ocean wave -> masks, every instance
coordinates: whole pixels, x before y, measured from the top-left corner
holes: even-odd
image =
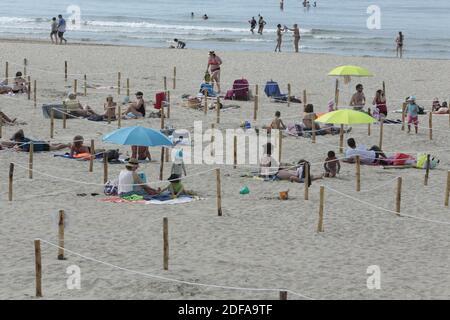
[[[13,17],[0,17],[0,24],[12,24],[17,23],[21,24],[24,23],[37,22],[37,20],[33,18],[29,18]]]

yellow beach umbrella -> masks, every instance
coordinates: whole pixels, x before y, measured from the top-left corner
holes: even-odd
[[[340,66],[335,68],[329,72],[328,76],[347,76],[366,77],[370,77],[374,75],[368,70],[364,68],[358,66],[348,65],[343,65],[345,66]]]
[[[377,121],[376,119],[363,112],[349,109],[341,109],[324,114],[315,120],[315,121],[323,123],[338,124],[348,125],[353,124],[366,124],[373,123]]]

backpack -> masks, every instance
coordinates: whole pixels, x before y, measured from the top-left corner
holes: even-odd
[[[107,181],[107,182],[104,187],[104,194],[108,196],[117,196],[118,194],[118,179],[117,179],[110,181],[112,180]]]
[[[248,101],[249,99],[249,84],[247,80],[245,79],[241,79],[239,80],[235,80],[233,84],[234,98],[235,100]]]

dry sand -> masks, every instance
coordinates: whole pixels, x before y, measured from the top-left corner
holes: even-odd
[[[384,126],[384,149],[391,154],[395,151],[429,151],[440,159],[440,166],[430,173],[429,186],[423,186],[424,169],[389,170],[366,166],[362,167],[362,193],[355,194],[355,170],[353,165],[344,164],[339,178],[314,182],[310,190],[310,201],[303,200],[303,185],[286,182],[264,182],[239,176],[250,169],[222,165],[223,217],[217,217],[214,172],[195,176],[185,181],[187,188],[197,191],[205,200],[179,205],[110,204],[99,201],[104,195],[93,197],[90,193],[102,193],[102,163],[95,163],[94,173],[88,173],[88,163],[54,157],[51,153],[34,154],[34,180],[27,180],[28,153],[0,152],[0,252],[0,299],[28,299],[34,297],[34,238],[42,238],[57,244],[57,229],[54,218],[60,208],[66,211],[70,222],[66,230],[66,249],[121,267],[160,277],[213,285],[256,288],[285,288],[315,299],[450,299],[450,209],[444,206],[444,194],[447,171],[449,167],[450,129],[447,116],[434,116],[433,141],[428,141],[428,132],[423,128],[418,135],[402,133],[399,126]],[[29,124],[22,126],[27,136],[49,140],[49,120],[43,118],[40,105],[47,102],[58,102],[70,90],[64,81],[64,60],[69,61],[69,73],[86,74],[93,84],[116,86],[116,72],[122,71],[122,84],[129,76],[132,92],[142,90],[148,100],[163,86],[162,76],[172,77],[172,67],[177,66],[177,89],[171,92],[173,103],[169,124],[177,128],[191,127],[194,120],[203,120],[205,128],[216,118],[213,111],[204,116],[202,112],[181,107],[181,94],[196,94],[206,65],[207,51],[100,46],[55,46],[39,43],[2,42],[1,47],[2,78],[5,60],[10,62],[10,76],[22,67],[23,57],[29,60],[28,72],[38,83],[38,108],[24,96],[0,97],[2,111]],[[447,100],[450,61],[410,60],[283,53],[218,52],[224,62],[222,70],[223,91],[230,88],[233,80],[244,77],[252,84],[259,83],[262,94],[264,82],[270,79],[278,81],[283,91],[290,81],[293,94],[301,96],[304,88],[317,111],[326,111],[327,101],[334,96],[334,79],[326,75],[336,65],[351,64],[364,66],[375,73],[375,77],[362,79],[368,101],[385,80],[390,111],[399,108],[401,99],[414,93],[420,103],[429,108],[434,95]],[[43,294],[47,299],[278,299],[278,291],[254,291],[204,287],[168,281],[113,268],[66,252],[66,261],[57,261],[57,249],[42,242]],[[288,137],[283,140],[283,162],[293,162],[304,157],[313,163],[312,174],[320,174],[328,150],[337,150],[338,136],[321,136],[314,145],[310,139]],[[398,176],[403,176],[402,212],[435,222],[402,217],[325,190],[324,233],[317,234],[319,188],[322,184],[383,208],[395,210],[395,181],[388,182]],[[117,126],[72,119],[64,131],[61,120],[56,120],[55,142],[68,142],[77,134],[96,141],[96,147],[114,147],[101,144],[101,136]],[[300,119],[302,106],[273,104],[265,96],[261,101],[259,119],[270,119],[278,109],[287,123]],[[222,112],[220,128],[236,128],[243,120],[252,120],[253,102],[238,102],[242,109]],[[168,217],[170,234],[170,271],[162,270],[162,217]],[[367,145],[378,144],[379,125],[372,126],[372,135],[368,137],[366,125],[354,127],[350,135]],[[79,98],[101,112],[105,95],[116,92],[89,89],[87,97]],[[68,290],[66,268],[74,264],[81,268],[81,290]],[[381,290],[367,289],[367,267],[376,264],[381,268]],[[16,163],[13,203],[7,201],[7,178],[10,161]],[[152,181],[158,180],[159,162],[141,166]],[[159,128],[159,119],[124,121],[123,126],[138,124]],[[216,166],[188,165],[188,174],[206,171]],[[278,191],[290,189],[290,201],[276,200]],[[109,176],[114,178],[124,166],[110,165]],[[3,127],[3,138],[9,138],[18,127]],[[251,194],[241,197],[238,190],[246,184]],[[341,98],[348,100],[350,90],[344,86]],[[159,149],[151,149],[154,159],[160,159]],[[421,116],[421,126],[427,126],[427,116]],[[398,119],[401,115],[390,113],[390,119]],[[168,176],[170,168],[167,163],[164,176]],[[302,299],[290,293],[288,299]],[[70,76],[67,85],[71,85],[74,76]],[[121,147],[123,154],[130,149]],[[59,178],[47,177],[42,172]]]

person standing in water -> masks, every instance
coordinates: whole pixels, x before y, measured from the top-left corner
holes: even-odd
[[[280,0],[280,10],[282,10],[283,12],[284,8],[284,0]]]
[[[257,22],[253,16],[252,18],[249,22],[251,27],[250,30],[252,34],[254,34],[254,30],[256,26]]]
[[[401,31],[400,31],[396,39],[396,45],[397,43],[396,52],[396,56],[402,58],[403,50],[404,37]]]
[[[294,24],[293,27],[293,29],[290,29],[285,26],[285,30],[291,31],[293,32],[294,42],[294,46],[295,52],[299,53],[299,47],[300,35],[300,31],[297,24]]]
[[[58,43],[58,35],[57,37],[58,31],[58,22],[56,21],[56,17],[53,17],[52,20],[51,27],[51,31],[50,35],[52,43]]]
[[[258,22],[259,27],[258,32],[258,33],[262,35],[263,33],[264,26],[266,23],[261,15]]]
[[[276,53],[278,48],[278,52],[281,52],[282,37],[282,33],[283,29],[281,28],[281,24],[278,24],[277,27],[277,44],[275,50]]]

